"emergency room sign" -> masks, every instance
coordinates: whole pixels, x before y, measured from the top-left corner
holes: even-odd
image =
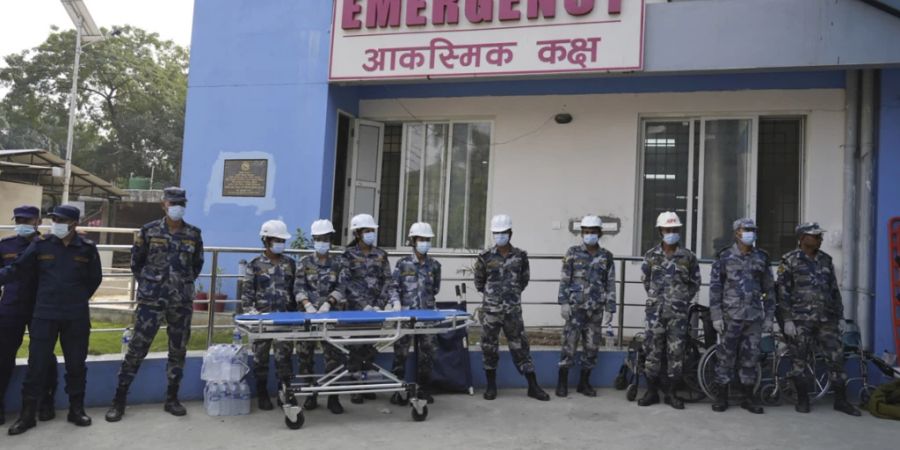
[[[335,81],[460,77],[480,77],[589,72],[639,71],[643,64],[644,0],[335,0],[329,79]]]

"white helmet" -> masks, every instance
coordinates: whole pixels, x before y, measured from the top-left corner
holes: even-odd
[[[507,231],[512,229],[512,220],[510,216],[505,214],[501,214],[493,217],[491,221],[491,232],[495,233]]]
[[[368,214],[358,214],[351,219],[350,226],[350,232],[354,231],[358,229],[378,229],[378,226],[372,216]]]
[[[291,234],[288,233],[287,226],[283,221],[277,220],[270,220],[261,225],[260,234],[259,232],[260,237],[272,237],[286,240],[291,238]]]
[[[418,222],[412,224],[409,230],[408,237],[418,237],[433,238],[434,234],[430,225],[430,224],[423,222]]]
[[[335,232],[333,225],[330,220],[324,219],[313,221],[311,228],[311,236],[319,236],[329,234]]]
[[[661,227],[666,228],[682,227],[682,224],[678,216],[675,212],[668,211],[660,214],[659,215],[656,222],[656,226],[657,228]]]
[[[600,217],[593,215],[587,215],[583,217],[580,223],[580,228],[602,228],[602,221]]]

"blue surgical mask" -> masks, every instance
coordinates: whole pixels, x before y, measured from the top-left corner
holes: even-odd
[[[321,255],[327,254],[331,247],[331,246],[330,242],[324,241],[315,241],[313,245],[316,252],[317,253]]]
[[[740,239],[743,244],[750,246],[755,242],[756,238],[756,232],[746,231],[741,233],[741,237]]]
[[[58,223],[55,222],[51,224],[50,233],[61,239],[65,238],[69,233],[69,225],[64,223]]]
[[[174,221],[181,221],[185,214],[185,207],[178,205],[172,205],[167,208],[167,214],[170,219]]]
[[[497,233],[493,235],[495,244],[500,247],[506,246],[509,242],[511,236],[507,233]]]
[[[273,242],[270,247],[271,252],[277,255],[279,255],[283,253],[285,249],[286,244],[283,242]]]
[[[667,244],[668,245],[673,245],[677,244],[680,240],[680,234],[678,233],[667,233],[663,234],[663,242]]]
[[[591,246],[596,245],[599,241],[599,236],[600,235],[591,233],[592,234],[585,234],[581,237],[583,237],[583,241],[586,245]]]
[[[362,240],[366,245],[370,246],[374,246],[376,242],[377,236],[376,232],[371,232],[363,233]]]
[[[32,225],[24,224],[16,224],[15,227],[15,231],[18,236],[25,237],[29,236],[37,232],[36,228]]]
[[[427,254],[431,247],[431,243],[427,241],[418,241],[416,244],[416,252],[423,255]]]

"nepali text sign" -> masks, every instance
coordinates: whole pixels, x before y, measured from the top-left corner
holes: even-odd
[[[335,0],[332,36],[330,80],[347,80],[497,76],[557,73],[628,71],[641,70],[643,61],[644,0]]]
[[[266,195],[268,160],[262,159],[258,160],[224,160],[224,167],[222,197],[265,197]]]

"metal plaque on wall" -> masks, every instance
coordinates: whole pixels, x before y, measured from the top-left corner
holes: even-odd
[[[266,197],[268,159],[260,159],[258,160],[224,160],[223,188],[222,195],[226,197]]]

